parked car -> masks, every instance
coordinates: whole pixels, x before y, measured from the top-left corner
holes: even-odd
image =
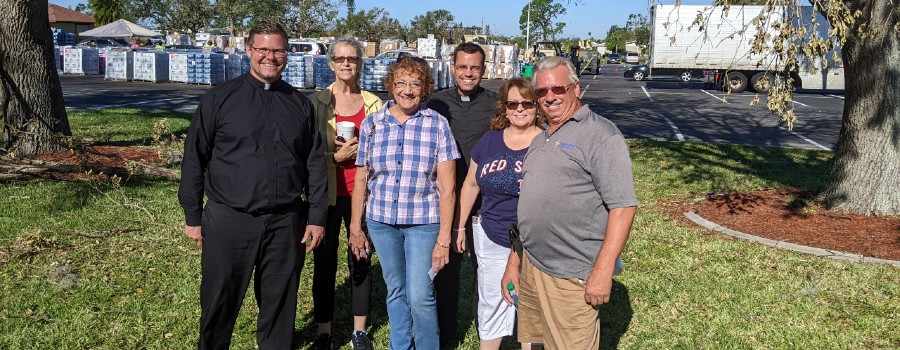
[[[375,57],[377,59],[397,59],[401,57],[407,56],[418,57],[418,54],[416,50],[402,49],[395,50],[391,50],[383,52]]]
[[[76,46],[100,47],[131,47],[131,44],[125,40],[121,38],[91,38],[79,42]]]
[[[636,81],[641,81],[648,78],[650,73],[648,65],[634,65],[628,67],[623,74],[624,78],[629,79],[633,79]]]
[[[619,54],[615,53],[614,53],[607,55],[607,64],[617,64],[621,63],[621,59]]]
[[[640,59],[640,55],[638,53],[634,52],[626,52],[624,61],[627,63],[631,63],[635,64],[639,63]]]
[[[323,55],[327,53],[327,47],[322,43],[311,41],[289,40],[289,52],[297,52],[312,55]]]

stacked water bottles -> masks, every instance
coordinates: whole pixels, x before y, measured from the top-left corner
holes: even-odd
[[[225,61],[224,54],[205,52],[199,52],[195,53],[189,53],[188,60],[189,67],[188,70],[188,83],[207,84],[213,85],[225,81]]]
[[[169,66],[168,53],[164,52],[150,52],[152,51],[140,52],[134,52],[134,81],[164,82],[169,80]]]
[[[133,51],[127,50],[111,50],[106,53],[106,60],[105,79],[110,80],[119,80],[128,81],[133,80],[134,71],[133,66]]]
[[[286,67],[282,75],[282,79],[289,84],[296,88],[306,89],[315,87],[315,74],[314,57],[309,55],[304,55],[300,53],[288,53]]]
[[[75,38],[73,33],[66,32],[65,30],[59,29],[51,29],[52,39],[55,46],[68,46],[75,45]]]
[[[94,48],[75,48],[69,47],[63,49],[63,70],[65,74],[81,74],[85,75],[90,74],[99,74],[99,51]]]
[[[335,76],[328,65],[328,55],[315,55],[314,58],[314,71],[315,89],[324,89],[331,85],[335,80]]]
[[[56,47],[54,47],[54,51],[55,65],[57,72],[58,76],[63,74],[62,68],[62,61],[61,56],[60,49]]]
[[[189,68],[188,59],[189,52],[171,52],[169,55],[169,81],[175,82],[188,83],[188,66]]]
[[[242,69],[242,65],[244,61],[249,62],[249,57],[245,54],[229,54],[225,56],[225,77],[226,81],[233,79],[245,73]]]
[[[382,91],[386,91],[385,86],[385,82],[389,66],[395,62],[395,59],[385,59],[365,58],[363,61],[363,69],[361,77],[361,87],[365,90],[377,92]]]

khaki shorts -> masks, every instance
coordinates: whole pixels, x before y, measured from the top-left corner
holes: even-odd
[[[577,279],[562,279],[549,276],[532,265],[526,253],[523,257],[521,277],[519,287],[518,316],[518,341],[524,343],[543,343],[546,349],[598,349],[600,345],[600,329],[599,308],[595,308],[584,301],[584,287],[582,282]]]

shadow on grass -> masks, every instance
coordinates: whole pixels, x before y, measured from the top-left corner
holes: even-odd
[[[618,281],[613,279],[610,302],[600,307],[601,339],[601,344],[600,349],[604,350],[617,349],[621,338],[628,330],[631,321],[633,317],[633,311],[630,298],[627,287]]]
[[[179,138],[185,136],[193,114],[160,110],[147,110],[116,108],[98,110],[89,110],[73,112],[70,118],[74,135],[80,137],[87,137],[95,140],[95,145],[126,146],[143,146],[152,145],[156,140],[152,137],[156,131],[156,123],[164,118],[174,121],[169,123],[170,130],[162,136]]]

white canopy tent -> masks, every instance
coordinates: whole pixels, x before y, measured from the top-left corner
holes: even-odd
[[[79,37],[130,37],[134,36],[145,37],[151,37],[162,36],[163,34],[140,26],[124,19],[121,19],[114,22],[89,30],[79,33]]]

